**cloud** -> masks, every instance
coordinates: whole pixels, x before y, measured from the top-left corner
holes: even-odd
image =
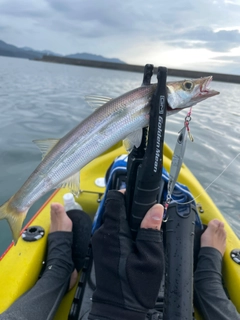
[[[39,1],[34,1],[28,0],[22,1],[20,5],[18,0],[12,0],[10,1],[0,1],[0,8],[1,16],[7,15],[8,16],[12,16],[16,17],[25,18],[49,17],[49,12],[45,2],[41,0]]]
[[[217,56],[212,58],[212,60],[217,60],[227,62],[229,63],[240,64],[240,56],[238,55],[236,56],[232,55],[230,56]]]
[[[99,38],[122,37],[126,39],[131,38],[133,44],[138,41],[163,41],[169,45],[174,47],[178,46],[182,48],[205,48],[215,52],[226,52],[238,46],[240,42],[240,34],[238,30],[222,30],[215,32],[214,27],[217,17],[219,26],[227,25],[233,21],[235,15],[232,9],[236,9],[236,4],[232,2],[204,0],[196,2],[185,0],[181,0],[177,2],[166,5],[165,1],[152,0],[150,4],[147,2],[138,2],[134,0],[123,1],[119,0],[111,1],[104,1],[74,0],[70,1],[62,0],[47,0],[48,5],[56,12],[62,16],[62,24],[57,24],[52,20],[52,28],[57,31],[66,32],[87,38]],[[231,9],[232,16],[227,15],[225,11],[227,8]],[[212,19],[212,26],[208,27],[209,23],[209,18]]]
[[[5,32],[11,30],[11,27],[6,25],[0,25],[0,32]]]
[[[154,0],[150,4],[146,3],[139,3],[133,0],[125,1],[116,0],[114,1],[83,1],[47,0],[50,7],[55,13],[55,17],[49,22],[54,30],[59,30],[63,32],[79,35],[85,38],[91,37],[96,39],[102,37],[110,39],[112,36],[114,40],[126,40],[130,38],[133,43],[140,38],[145,38],[152,37],[156,30],[156,20],[154,17],[154,5],[158,6],[158,1]],[[159,17],[155,17],[161,21],[157,23],[159,28],[163,23]],[[61,23],[56,23],[56,22],[61,16]]]
[[[23,0],[20,4],[18,0],[0,0],[0,17],[1,25],[12,29],[0,29],[0,39],[18,46],[29,46],[39,50],[47,49],[64,54],[79,52],[87,52],[99,54],[110,57],[114,56],[131,63],[142,63],[155,55],[158,60],[169,56],[163,52],[185,49],[186,55],[185,65],[189,62],[188,58],[192,51],[199,49],[199,57],[204,49],[209,52],[210,57],[214,53],[228,52],[238,47],[240,42],[239,9],[238,2],[231,0],[200,0],[196,1],[186,0],[171,1],[159,0],[144,1],[130,0],[126,1],[118,0],[107,0],[103,1],[95,0]],[[179,57],[175,56],[176,62]]]
[[[234,48],[239,47],[240,43],[240,32],[237,30],[221,30],[216,32],[212,29],[208,27],[197,27],[197,28],[184,31],[176,33],[176,35],[169,36],[164,39],[166,41],[171,45],[186,48],[206,48],[212,51],[217,52],[225,52],[229,51]],[[176,41],[175,39],[179,39]]]

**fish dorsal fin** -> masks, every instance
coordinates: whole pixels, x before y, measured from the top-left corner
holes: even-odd
[[[134,146],[137,147],[139,147],[141,143],[142,139],[142,129],[136,130],[138,131],[133,132],[126,137],[123,142],[125,149],[130,153]]]
[[[45,157],[54,146],[56,145],[59,140],[60,139],[46,139],[42,140],[33,140],[34,144],[35,143],[42,153],[42,159],[46,158]]]
[[[88,96],[85,96],[85,100],[93,110],[95,110],[111,100],[113,99],[108,97],[102,96],[90,95],[86,95]]]
[[[79,172],[76,172],[76,173],[60,183],[56,188],[64,188],[68,187],[72,193],[73,194],[76,196],[79,196],[80,190],[80,176]]]

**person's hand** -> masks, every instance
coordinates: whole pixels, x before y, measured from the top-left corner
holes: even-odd
[[[93,252],[96,276],[96,290],[93,295],[92,300],[92,308],[89,319],[140,320],[144,319],[148,310],[154,307],[160,286],[163,272],[164,258],[162,242],[162,235],[160,230],[163,214],[163,207],[158,204],[154,205],[147,213],[141,224],[141,227],[138,232],[135,243],[133,242],[128,222],[126,216],[125,195],[118,191],[109,191],[105,204],[105,211],[102,225],[95,233],[92,240]]]

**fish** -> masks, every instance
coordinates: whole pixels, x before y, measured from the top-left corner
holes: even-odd
[[[33,204],[36,201],[49,191],[53,189],[68,186],[74,194],[78,194],[80,186],[79,176],[79,172],[84,166],[118,142],[124,140],[126,145],[130,150],[135,144],[136,148],[140,145],[142,137],[142,128],[148,126],[151,100],[158,84],[142,85],[114,99],[104,97],[86,96],[86,101],[95,109],[93,113],[85,119],[69,132],[62,139],[33,140],[42,152],[43,158],[41,162],[18,191],[6,202],[0,208],[0,219],[6,219],[11,229],[15,246],[19,237],[23,222],[29,209]],[[220,93],[209,88],[212,78],[212,76],[196,79],[171,82],[167,82],[167,115],[173,114],[185,108],[190,107],[208,98]]]

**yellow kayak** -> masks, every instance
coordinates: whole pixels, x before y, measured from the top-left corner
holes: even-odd
[[[45,234],[40,240],[32,242],[27,242],[20,238],[16,246],[11,245],[2,256],[0,259],[0,313],[7,309],[15,300],[34,285],[37,280],[45,257],[47,236],[50,224],[50,202],[59,202],[63,204],[63,195],[69,190],[63,189],[59,189],[54,192],[35,215],[27,226],[40,226],[45,230]],[[186,185],[197,200],[197,206],[201,220],[205,224],[215,218],[221,220],[225,223],[225,227],[227,234],[227,244],[223,262],[223,276],[225,286],[232,301],[240,313],[240,301],[239,297],[240,279],[240,265],[232,259],[231,254],[233,250],[240,249],[240,241],[211,199],[197,180],[185,165],[183,164],[177,181]],[[116,157],[126,152],[121,143],[119,143],[97,158],[90,163],[81,170],[81,194],[77,200],[88,214],[93,218],[103,194],[106,187],[101,187],[99,183],[96,184],[96,179],[102,179],[110,165]],[[61,304],[55,317],[58,320],[67,320],[77,286],[66,294]],[[172,151],[166,144],[164,147],[164,167],[169,173],[172,157]],[[201,319],[197,313],[196,318]]]

